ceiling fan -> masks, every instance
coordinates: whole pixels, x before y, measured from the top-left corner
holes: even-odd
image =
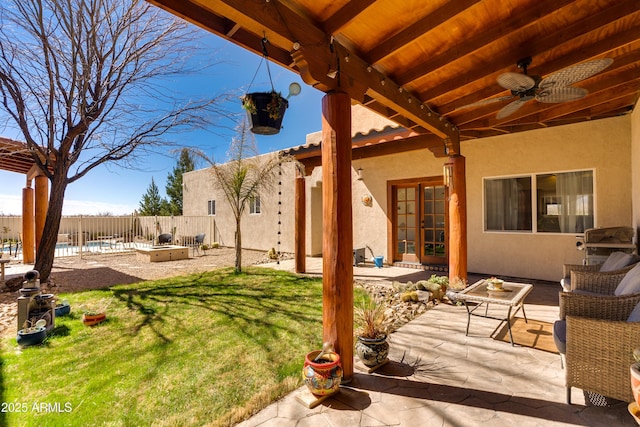
[[[500,86],[511,91],[511,95],[487,99],[461,108],[465,108],[494,103],[516,98],[516,99],[502,108],[497,114],[497,119],[503,119],[514,113],[527,102],[533,99],[545,103],[558,103],[576,100],[582,98],[587,95],[588,91],[582,88],[571,86],[572,84],[586,79],[610,66],[614,59],[608,58],[597,59],[574,65],[560,70],[544,78],[527,75],[527,68],[531,63],[531,57],[521,59],[517,63],[517,67],[523,70],[523,74],[510,72],[499,75],[496,80]]]

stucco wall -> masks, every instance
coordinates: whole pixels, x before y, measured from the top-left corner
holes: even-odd
[[[243,247],[250,249],[267,250],[273,247],[277,249],[278,235],[278,229],[282,234],[280,249],[283,252],[294,252],[294,182],[295,172],[293,163],[284,163],[282,167],[281,186],[276,182],[272,191],[261,194],[261,214],[250,214],[248,204],[241,220]],[[207,168],[183,174],[184,185],[183,196],[184,215],[207,215],[207,200],[216,200],[216,211],[215,220],[217,239],[222,246],[234,246],[235,236],[235,220],[230,207],[221,189],[217,186],[211,168]],[[278,223],[279,201],[281,201],[280,227]],[[278,192],[280,187],[282,193],[279,200]]]
[[[583,254],[575,249],[576,235],[537,233],[486,233],[483,229],[483,177],[489,177],[593,169],[595,176],[596,227],[640,224],[640,199],[631,204],[632,183],[637,194],[640,185],[639,179],[631,176],[632,157],[636,171],[640,162],[640,115],[637,111],[632,115],[463,142],[460,149],[466,158],[468,225],[468,272],[558,281],[561,276],[563,262],[582,262]],[[441,176],[445,158],[435,158],[427,149],[354,161],[352,174],[354,247],[370,246],[376,255],[383,255],[387,261],[387,230],[388,226],[387,195],[388,181],[426,177]],[[235,227],[222,194],[215,190],[209,170],[185,173],[185,215],[206,215],[208,199],[217,199],[216,224],[221,236],[221,244],[232,246]],[[274,195],[262,197],[263,214],[254,216],[246,214],[242,224],[245,247],[266,250],[277,244],[277,190]],[[306,179],[307,255],[320,255],[322,250],[322,187],[321,168],[317,168]],[[282,180],[281,251],[290,253],[294,247],[294,172],[291,165],[285,165]],[[365,195],[373,197],[371,207],[361,203]],[[357,179],[357,168],[362,168],[362,180]]]
[[[638,235],[640,231],[640,107],[640,100],[638,100],[631,116],[631,157],[632,183],[633,217],[633,225],[636,230],[636,243],[638,240]]]
[[[575,249],[576,239],[574,235],[543,233],[495,233],[483,231],[483,177],[504,176],[526,173],[539,173],[594,169],[595,181],[595,227],[631,225],[630,116],[619,117],[471,141],[462,145],[461,151],[467,158],[467,186],[469,271],[548,280],[556,280],[562,276],[562,264],[571,262],[580,263],[584,254]]]

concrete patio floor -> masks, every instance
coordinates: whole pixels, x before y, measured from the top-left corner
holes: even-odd
[[[311,410],[295,398],[306,390],[303,386],[239,425],[243,427],[322,426],[444,426],[448,427],[487,426],[608,426],[637,426],[624,402],[608,407],[586,406],[582,391],[574,388],[572,396],[573,405],[567,405],[563,371],[558,354],[542,351],[494,340],[491,336],[501,329],[500,321],[473,317],[468,337],[464,335],[468,316],[464,307],[440,304],[402,327],[390,336],[390,363],[370,375],[359,361],[355,363],[355,372],[351,383],[342,386],[339,392]],[[526,318],[551,322],[558,318],[558,284],[535,281],[533,291],[525,301]],[[434,272],[395,267],[377,269],[366,266],[354,268],[354,277],[372,280],[416,280],[429,277]],[[321,259],[309,258],[306,269],[312,274],[321,273]],[[293,268],[292,260],[268,266],[289,270]],[[470,274],[470,283],[480,277]]]

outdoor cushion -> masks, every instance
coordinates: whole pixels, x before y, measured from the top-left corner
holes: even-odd
[[[614,295],[618,296],[625,295],[629,295],[637,293],[640,293],[640,264],[638,264],[628,272],[620,282],[614,291]]]
[[[566,320],[558,320],[554,322],[553,329],[553,336],[555,344],[558,349],[559,353],[564,354],[566,353]]]
[[[600,268],[599,272],[606,272],[615,271],[623,268],[627,266],[634,260],[634,255],[618,251],[610,254]]]
[[[640,322],[640,303],[635,306],[635,307],[628,317],[627,322]]]

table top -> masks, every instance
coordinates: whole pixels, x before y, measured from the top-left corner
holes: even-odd
[[[503,291],[489,290],[487,280],[481,280],[458,293],[457,298],[462,301],[479,302],[483,302],[507,305],[516,305],[520,304],[533,288],[533,285],[513,282],[503,282]]]

